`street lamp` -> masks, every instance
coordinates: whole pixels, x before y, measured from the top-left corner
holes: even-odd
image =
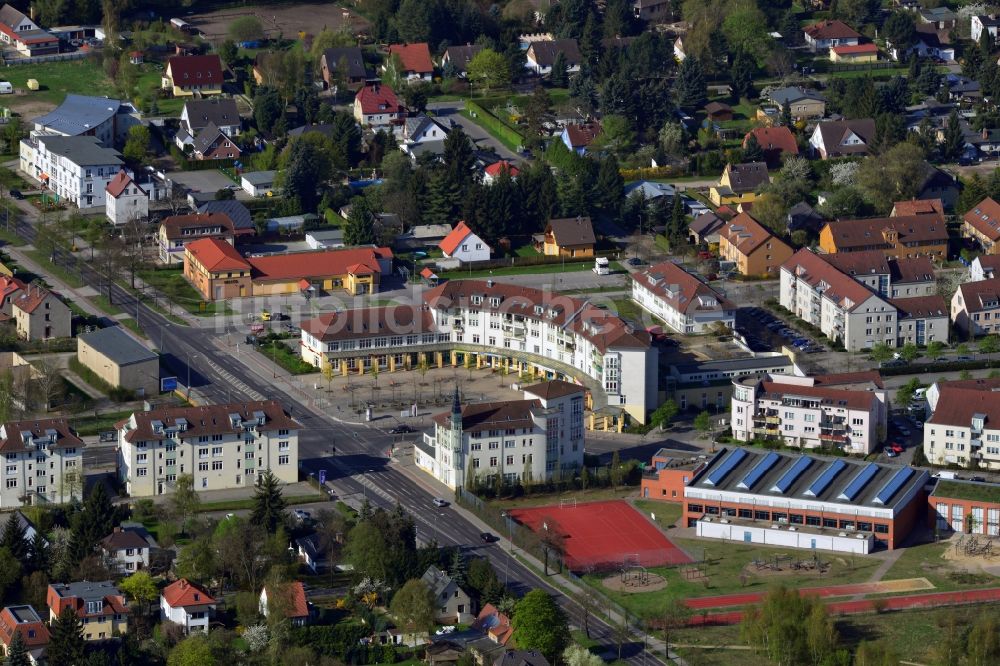
[[[186,399],[190,402],[191,386],[191,365],[192,359],[197,358],[199,354],[195,354],[187,353],[187,374],[186,395]]]

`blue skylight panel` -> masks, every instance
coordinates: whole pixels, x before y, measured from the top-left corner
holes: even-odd
[[[748,453],[743,449],[734,449],[718,467],[709,474],[707,481],[708,485],[718,486],[733,469],[743,461]]]
[[[879,466],[874,463],[870,463],[858,473],[837,498],[852,501],[853,501],[875,476],[879,470]]]
[[[837,475],[847,467],[847,463],[841,460],[837,460],[830,464],[808,489],[806,494],[818,497],[830,484]]]
[[[886,506],[892,499],[909,480],[913,476],[914,472],[913,468],[905,467],[896,472],[894,475],[877,494],[875,501]]]
[[[771,470],[780,459],[780,455],[774,452],[770,452],[748,473],[738,485],[739,488],[746,489],[751,489],[761,478],[765,474]]]
[[[791,486],[811,465],[813,460],[807,457],[801,457],[786,471],[771,489],[771,492],[777,492],[785,494]]]

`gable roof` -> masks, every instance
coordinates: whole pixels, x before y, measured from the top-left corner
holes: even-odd
[[[933,414],[927,423],[941,425],[970,426],[974,415],[983,415],[990,429],[1000,428],[1000,392],[994,391],[960,387],[943,383],[939,387],[939,396]]]
[[[776,127],[757,127],[748,132],[743,141],[743,147],[745,148],[751,135],[755,137],[762,150],[767,151],[787,152],[796,156],[799,152],[797,140],[788,127],[782,126]]]
[[[135,183],[128,173],[123,169],[116,174],[115,178],[110,181],[106,187],[106,193],[113,198],[117,198],[123,194],[130,185],[134,185],[144,194],[148,194],[145,189]]]
[[[178,434],[170,431],[184,432],[186,437],[195,437],[242,432],[245,425],[253,425],[260,432],[272,432],[283,429],[296,430],[301,427],[274,399],[241,403],[216,404],[194,407],[176,407],[158,408],[148,411],[136,411],[127,419],[116,424],[117,429],[127,431],[124,436],[127,441],[162,440]]]
[[[216,54],[204,55],[172,56],[168,61],[167,65],[173,84],[178,87],[214,83],[221,87],[223,80],[223,72],[221,58]]]
[[[730,105],[717,101],[713,101],[704,106],[704,110],[709,116],[724,112],[732,112],[732,108]]]
[[[707,311],[730,310],[736,311],[736,305],[729,301],[721,294],[673,262],[667,261],[652,266],[644,271],[631,274],[633,280],[655,294],[668,304],[670,308],[682,313],[692,313],[700,310]]]
[[[62,157],[79,166],[90,166],[119,165],[123,163],[120,154],[116,150],[104,147],[96,136],[85,136],[73,135],[69,136],[55,135],[43,135],[37,137],[37,141],[49,152]]]
[[[225,142],[231,141],[228,136],[224,133],[213,123],[210,123],[199,131],[194,138],[193,146],[195,153],[205,153],[220,139]],[[238,153],[242,152],[234,142],[233,147]]]
[[[906,201],[895,202],[890,216],[907,216],[931,214],[944,215],[944,209],[942,200],[938,198],[933,199],[913,199]]]
[[[292,581],[281,586],[285,596],[285,609],[287,618],[292,619],[305,618],[309,616],[309,607],[304,587],[302,581]],[[270,603],[274,589],[265,586],[264,590]]]
[[[896,231],[899,244],[916,242],[927,243],[948,243],[948,233],[944,222],[931,215],[919,215],[917,216],[902,216],[883,218],[867,218],[852,220],[840,220],[827,223],[838,252],[850,251],[854,248],[890,247],[882,233],[886,231]]]
[[[299,278],[305,279],[348,274],[361,275],[381,273],[378,260],[388,252],[387,248],[358,247],[354,248],[323,250],[248,258],[253,271],[253,281],[278,281]]]
[[[73,136],[83,134],[114,117],[125,103],[119,100],[102,97],[68,94],[60,105],[51,112],[36,118],[32,122],[37,126],[41,126],[62,134]]]
[[[78,335],[78,339],[84,342],[98,352],[120,367],[159,359],[158,355],[150,350],[124,331],[121,326],[115,325]]]
[[[828,298],[839,307],[848,311],[852,311],[876,295],[864,285],[844,273],[807,248],[802,248],[780,267],[782,271],[786,271],[798,279],[805,282],[822,293],[823,297]]]
[[[208,272],[231,271],[251,271],[251,266],[233,246],[223,241],[213,238],[202,238],[185,245],[185,251],[201,264]]]
[[[725,171],[728,175],[730,188],[735,192],[750,192],[770,182],[766,162],[750,162],[741,164],[727,164]]]
[[[149,543],[136,529],[115,527],[112,533],[101,540],[101,543],[105,550],[114,551],[131,548],[136,549],[143,549],[151,547]]]
[[[838,20],[824,20],[805,27],[803,32],[814,40],[847,39],[858,39],[862,36],[849,26],[843,22]]]
[[[388,53],[389,59],[394,55],[398,55],[402,64],[404,71],[411,71],[422,74],[433,72],[434,66],[431,58],[428,44],[424,42],[405,44],[394,44],[389,46]]]
[[[81,447],[85,444],[72,429],[66,419],[55,418],[51,419],[32,419],[20,421],[10,421],[3,423],[0,427],[0,452],[24,451],[26,438],[45,440],[50,440],[48,447]]]
[[[360,106],[363,114],[394,113],[401,113],[403,108],[393,90],[389,86],[379,83],[364,85],[356,94],[355,100]]]
[[[985,280],[960,284],[959,288],[966,311],[970,313],[995,309],[1000,306],[1000,278],[993,278]]]
[[[595,120],[582,123],[570,123],[565,126],[564,130],[573,148],[585,147],[591,144],[596,137],[600,135],[602,128],[599,122]]]
[[[70,583],[53,583],[49,585],[47,594],[50,610],[59,615],[65,607],[71,608],[81,617],[95,616],[113,614],[123,614],[127,612],[124,597],[112,581],[103,581],[97,582],[83,581]],[[97,613],[88,611],[88,602],[100,602],[100,609]]]
[[[27,289],[27,286],[22,281],[15,277],[11,276],[6,276],[0,275],[0,301],[17,292]]]
[[[493,666],[549,666],[549,662],[541,653],[531,650],[511,650],[505,652],[495,661]]]
[[[797,86],[787,87],[774,89],[768,94],[768,98],[777,105],[781,106],[803,100],[812,100],[826,103],[826,99],[817,91],[809,90]]]
[[[434,565],[430,565],[421,577],[421,579],[427,586],[435,598],[439,598],[453,583],[451,577]]]
[[[202,587],[182,577],[162,590],[161,596],[171,608],[211,605],[215,603],[215,599]]]
[[[510,177],[515,178],[519,173],[519,169],[510,162],[506,160],[500,160],[484,167],[484,173],[495,178],[499,176],[502,171],[506,171]]]
[[[875,121],[871,119],[855,119],[853,120],[833,120],[820,122],[817,126],[828,155],[865,153],[868,149],[867,145],[875,136]],[[858,137],[863,142],[860,144],[844,144],[843,142],[852,134]]]
[[[776,237],[747,213],[742,212],[726,223],[720,230],[720,239],[724,239],[744,255],[748,256],[765,243],[769,241],[780,243],[787,246],[782,240]]]
[[[222,236],[231,236],[235,231],[233,221],[224,213],[194,213],[196,214],[172,215],[162,219],[160,226],[164,229],[167,239],[172,240],[186,237],[182,230],[193,228],[220,227]]]
[[[576,39],[568,38],[566,39],[546,40],[533,42],[528,49],[528,53],[537,64],[542,67],[549,67],[553,65],[558,54],[562,52],[568,68],[579,65],[582,59]]]
[[[861,43],[863,44],[851,45],[839,45],[831,47],[831,51],[838,55],[867,54],[878,53],[878,47],[873,43]]]
[[[936,278],[934,266],[930,258],[926,256],[918,256],[918,257],[890,259],[889,264],[893,283],[923,283],[934,282]]]
[[[321,314],[317,317],[301,322],[301,329],[323,342],[355,338],[386,333],[391,331],[393,335],[401,335],[429,333],[437,330],[430,312],[422,308],[409,305],[396,305],[361,309]]]
[[[984,274],[995,273],[1000,269],[1000,255],[981,255],[975,258],[973,262],[978,262]],[[0,293],[4,293],[1,290]]]
[[[924,296],[890,299],[890,303],[897,309],[897,320],[916,319],[935,317],[949,317],[949,306],[941,295]]]
[[[322,60],[329,72],[337,71],[342,61],[346,64],[346,76],[349,78],[358,78],[362,79],[367,77],[367,69],[365,65],[361,49],[357,46],[352,46],[348,47],[337,47],[326,49],[323,53]]]
[[[549,400],[585,392],[587,388],[564,380],[550,380],[522,388],[523,391],[529,393],[545,400]]]
[[[468,225],[463,221],[459,221],[449,234],[439,243],[439,247],[445,255],[452,255],[466,238],[474,233]]]
[[[51,296],[56,299],[54,294],[37,283],[33,283],[23,290],[21,294],[16,298],[12,300],[12,305],[30,315]]]
[[[239,230],[254,230],[255,228],[251,214],[244,204],[235,200],[213,200],[202,204],[197,208],[198,213],[222,213],[228,216],[233,223],[234,229]]]
[[[478,44],[468,44],[463,46],[451,46],[447,48],[443,57],[442,61],[446,60],[459,71],[465,71],[469,62],[473,58],[484,48]]]
[[[963,216],[963,221],[994,242],[1000,240],[1000,204],[988,196]]]
[[[546,232],[551,232],[557,245],[562,246],[591,245],[597,243],[590,217],[571,218],[550,219],[547,225]]]
[[[693,218],[689,224],[689,230],[700,237],[711,235],[719,231],[727,222],[714,213],[706,212]]]
[[[502,613],[492,603],[487,603],[483,607],[472,625],[472,628],[485,632],[490,638],[501,645],[506,645],[514,632],[509,617]]]
[[[192,99],[185,102],[184,109],[189,127],[195,134],[199,130],[211,124],[221,127],[228,126],[239,126],[242,122],[235,99],[229,98],[208,98],[204,99]]]

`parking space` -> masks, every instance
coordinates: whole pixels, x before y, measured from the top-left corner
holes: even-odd
[[[220,171],[211,169],[192,171],[182,171],[170,174],[171,179],[177,184],[194,192],[212,193],[235,186],[232,180]]]
[[[807,335],[794,329],[784,321],[769,311],[756,307],[738,309],[736,317],[737,331],[745,336],[748,344],[753,351],[773,351],[785,346],[796,349],[800,352],[811,354],[824,351],[823,346]]]

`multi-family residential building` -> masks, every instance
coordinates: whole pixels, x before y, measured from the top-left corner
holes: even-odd
[[[871,218],[851,220],[840,220],[827,223],[820,232],[819,244],[822,251],[827,254],[876,250],[882,251],[887,257],[906,258],[926,256],[936,261],[943,261],[947,256],[949,236],[943,217],[938,215],[917,215],[882,218]]]
[[[223,68],[220,56],[216,54],[207,55],[181,55],[172,57],[167,61],[167,65],[161,79],[161,87],[165,90],[169,90],[174,97],[221,94],[223,83]]]
[[[665,398],[674,400],[682,411],[690,409],[704,410],[713,407],[720,413],[724,411],[731,400],[733,378],[739,376],[757,375],[802,374],[791,358],[779,352],[757,352],[753,357],[699,361],[689,363],[671,364],[668,373],[664,377]]]
[[[194,475],[195,490],[253,487],[258,474],[269,468],[284,484],[298,481],[298,431],[300,427],[275,400],[254,402],[160,409],[135,413],[118,424],[118,475],[131,497],[159,495],[172,491],[178,474]]]
[[[966,335],[975,336],[1000,332],[1000,277],[973,282],[964,283],[959,286],[951,300],[951,320],[955,328]]]
[[[104,148],[113,148],[116,143],[124,140],[132,126],[140,123],[140,114],[136,107],[129,102],[102,97],[67,94],[61,105],[52,111],[33,120],[32,136],[91,136],[97,138]]]
[[[503,367],[515,374],[530,373],[580,382],[590,390],[595,410],[606,406],[623,410],[641,423],[657,403],[657,352],[646,331],[637,330],[615,315],[582,299],[492,281],[452,280],[425,292],[420,305],[360,309],[325,314],[302,323],[301,358],[317,368],[331,362],[340,373],[367,372],[376,362],[382,370],[412,369],[424,365],[443,367],[447,359],[451,366]]]
[[[414,447],[416,465],[450,488],[488,482],[498,476],[511,483],[547,480],[578,469],[583,464],[585,387],[557,380],[524,388],[524,400],[462,405],[456,387],[451,412],[434,415],[434,432],[425,434]]]
[[[731,329],[735,326],[735,313],[737,306],[711,287],[672,262],[664,262],[650,267],[644,271],[632,273],[632,299],[644,309],[662,320],[672,329],[682,334],[700,334],[719,324]]]
[[[216,600],[204,588],[184,578],[180,578],[163,589],[160,596],[160,620],[175,622],[184,628],[185,633],[198,632],[208,632],[209,623],[216,610]]]
[[[235,242],[236,231],[233,221],[225,213],[213,213],[173,215],[163,219],[158,230],[159,258],[164,265],[184,262],[185,248],[189,243],[201,238],[216,238],[231,244]]]
[[[15,633],[20,634],[30,662],[34,666],[44,663],[45,650],[50,639],[50,634],[47,625],[31,605],[6,606],[0,613],[0,643],[4,655],[8,655]]]
[[[987,255],[995,255],[1000,254],[1000,204],[988,197],[979,203],[964,215],[960,230],[961,238],[975,240]]]
[[[939,388],[931,417],[926,421],[923,432],[923,442],[924,454],[929,462],[940,465],[957,464],[965,467],[971,461],[983,469],[1000,469],[1000,393],[996,389],[967,387],[960,384],[943,383]]]
[[[106,216],[113,225],[120,226],[132,221],[146,220],[148,217],[150,192],[135,182],[130,174],[123,168],[108,184],[105,189]]]
[[[5,422],[0,428],[0,451],[4,459],[3,485],[0,489],[0,507],[7,508],[36,503],[42,504],[52,502],[61,503],[82,497],[83,483],[83,450],[85,445],[63,418]]]
[[[150,561],[150,544],[139,527],[114,527],[112,533],[100,541],[99,547],[103,553],[106,561],[112,569],[123,575],[127,575],[138,570],[148,569]]]
[[[783,441],[788,446],[810,449],[824,447],[841,449],[849,453],[869,454],[874,450],[886,433],[886,412],[884,396],[880,397],[875,390],[854,390],[838,386],[816,386],[813,378],[785,376],[763,379],[757,376],[734,378],[731,420],[733,438],[742,442],[761,440]]]
[[[481,261],[487,261],[491,258],[492,249],[463,221],[459,221],[449,234],[440,242],[439,247],[446,258],[456,259],[462,263]]]
[[[876,250],[821,255],[822,260],[864,285],[884,298],[896,299],[935,295],[937,291],[936,274],[932,263],[927,256],[905,259],[886,257],[884,253]]]
[[[54,621],[64,609],[70,608],[77,614],[83,624],[83,635],[86,641],[105,640],[128,632],[128,609],[125,598],[112,581],[93,582],[85,581],[69,583],[53,583],[48,586],[46,600],[50,613],[50,622]]]
[[[11,310],[18,337],[29,341],[72,336],[72,314],[69,308],[55,293],[48,290],[37,283],[33,283],[11,300]]]
[[[790,246],[775,236],[747,213],[740,213],[724,225],[719,232],[719,247],[720,259],[734,262],[739,273],[750,276],[772,275],[778,271],[782,264],[790,258],[794,252]]]
[[[103,147],[99,139],[93,136],[70,136],[36,135],[20,141],[20,169],[63,200],[74,204],[82,210],[87,210],[106,207],[106,189],[121,170],[123,162],[119,153],[112,149]]]

